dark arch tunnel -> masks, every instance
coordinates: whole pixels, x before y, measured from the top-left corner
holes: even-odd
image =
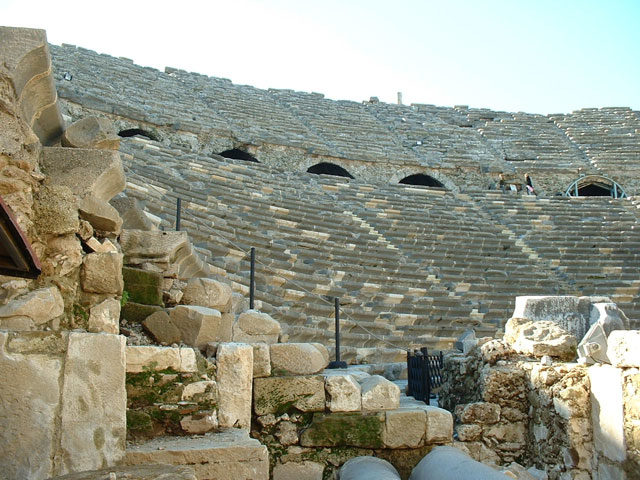
[[[157,136],[145,130],[137,128],[129,129],[122,130],[117,134],[121,137],[125,138],[137,136],[141,136],[149,139],[154,141],[158,141]]]
[[[235,148],[233,149],[225,150],[218,155],[226,158],[246,161],[260,163],[257,159],[248,153],[239,149]]]
[[[312,166],[307,169],[307,173],[329,175],[345,177],[352,179],[354,178],[347,170],[335,164],[326,162],[322,162]]]
[[[611,188],[606,188],[600,185],[593,183],[578,189],[578,196],[600,196],[611,197],[612,195]]]
[[[432,187],[445,188],[443,184],[437,180],[430,176],[423,174],[414,174],[406,177],[399,181],[400,185],[401,184]]]

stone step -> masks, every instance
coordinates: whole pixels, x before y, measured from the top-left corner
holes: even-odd
[[[267,448],[257,440],[250,438],[246,430],[230,429],[221,432],[191,437],[160,437],[144,444],[128,445],[123,464],[128,465],[158,464],[185,465],[193,468],[198,480],[219,480],[223,479],[246,480],[269,480],[269,465]]]

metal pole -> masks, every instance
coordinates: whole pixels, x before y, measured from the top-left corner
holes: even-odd
[[[177,199],[176,219],[176,231],[180,231],[181,211],[181,199],[179,196]]]
[[[251,247],[250,275],[250,291],[249,308],[254,309],[255,285],[255,247]]]
[[[335,322],[335,333],[336,355],[336,362],[339,363],[340,361],[340,328],[339,321],[340,323],[339,312],[339,301],[338,297],[334,297]]]

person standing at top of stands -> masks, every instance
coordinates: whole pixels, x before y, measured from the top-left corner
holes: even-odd
[[[525,182],[528,196],[529,195],[537,195],[537,194],[534,189],[532,183],[531,178],[528,173],[525,173]]]
[[[499,175],[499,187],[503,194],[506,190],[506,184],[505,180],[504,175],[505,174],[501,173]]]

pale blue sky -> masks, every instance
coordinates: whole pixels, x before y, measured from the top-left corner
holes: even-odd
[[[49,0],[0,0],[0,25],[45,28],[51,44],[71,43],[115,56],[125,56],[140,64],[160,69],[169,66],[230,79],[237,84],[320,92],[331,98],[361,101],[377,95],[382,101],[395,102],[400,90],[406,103],[428,103],[445,106],[464,105],[502,110],[538,113],[562,113],[586,107],[627,106],[640,111],[640,0],[493,0],[471,1],[289,0],[159,1],[149,2],[129,1],[91,2],[76,0],[57,2]]]

